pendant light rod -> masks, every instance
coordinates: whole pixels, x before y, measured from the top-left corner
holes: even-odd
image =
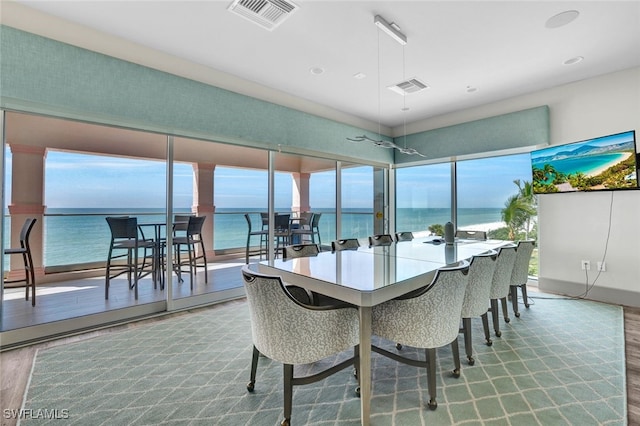
[[[383,18],[379,15],[374,16],[374,22],[376,26],[377,26],[381,29],[396,41],[402,45],[407,45],[407,37],[401,32],[400,32],[398,27],[394,23],[389,23]]]

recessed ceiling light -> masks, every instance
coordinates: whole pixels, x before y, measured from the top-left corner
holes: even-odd
[[[563,62],[564,65],[570,65],[575,64],[580,62],[585,58],[581,56],[577,56],[572,58],[571,58]]]
[[[467,85],[466,90],[469,94],[470,93],[476,92],[478,89],[476,87],[468,86]]]
[[[309,70],[311,74],[316,75],[320,75],[324,73],[326,71],[321,67],[313,67]]]
[[[362,79],[366,78],[366,74],[362,73],[363,72],[359,72],[355,74],[352,76],[356,79]]]
[[[547,28],[552,29],[564,26],[575,20],[579,16],[579,12],[576,10],[567,10],[569,11],[562,12],[551,17],[546,21],[545,26]]]
[[[405,112],[410,110],[410,108],[408,107],[404,107],[400,109],[402,110],[401,111]]]

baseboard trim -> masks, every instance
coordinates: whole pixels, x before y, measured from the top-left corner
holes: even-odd
[[[585,284],[541,277],[538,277],[538,287],[540,291],[568,296],[581,297],[585,299],[624,306],[631,307],[640,307],[640,293],[631,291],[597,286],[590,287],[587,292]]]

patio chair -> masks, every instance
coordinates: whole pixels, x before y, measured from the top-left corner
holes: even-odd
[[[253,348],[250,377],[247,390],[253,393],[256,383],[257,365],[261,354],[284,365],[284,419],[281,425],[290,425],[292,416],[293,396],[293,386],[315,383],[349,366],[354,366],[357,371],[359,364],[359,327],[358,312],[356,308],[346,306],[324,307],[309,306],[301,303],[291,295],[278,276],[272,276],[256,273],[245,265],[242,272],[251,321]],[[313,363],[348,350],[353,350],[353,356],[310,376],[294,377],[294,366]]]
[[[207,262],[203,236],[202,235],[202,229],[206,216],[188,216],[188,220],[183,236],[176,235],[173,239],[173,243],[175,248],[176,261],[175,268],[180,282],[182,282],[181,274],[183,266],[189,266],[190,284],[191,290],[193,290],[194,277],[197,273],[197,267],[204,268],[204,277],[205,283],[208,283]],[[187,259],[183,261],[182,256],[185,252],[187,255]]]
[[[155,242],[140,237],[136,217],[105,217],[111,232],[111,238],[106,265],[105,282],[105,299],[109,299],[109,289],[111,280],[123,274],[127,274],[127,278],[130,289],[134,289],[135,299],[138,300],[138,283],[139,279],[154,272]],[[144,252],[140,258],[140,250]]]
[[[247,238],[245,252],[245,263],[248,264],[249,262],[249,257],[255,255],[259,255],[261,261],[263,255],[267,255],[267,250],[268,224],[266,228],[263,221],[262,228],[254,230],[253,227],[250,215],[245,213],[244,216],[248,226]],[[251,239],[256,236],[260,236],[259,249],[257,250],[251,250]],[[267,217],[267,225],[268,223],[268,215]]]
[[[32,300],[32,306],[35,306],[36,302],[36,287],[33,261],[29,241],[31,232],[37,220],[34,218],[26,218],[20,233],[20,247],[8,248],[4,249],[4,254],[9,256],[14,255],[20,255],[22,258],[25,274],[24,278],[17,278],[9,280],[5,280],[4,283],[12,283],[25,282],[25,300],[29,301],[29,289],[31,286]]]

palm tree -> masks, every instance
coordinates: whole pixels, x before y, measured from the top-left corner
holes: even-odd
[[[518,188],[518,193],[509,197],[505,203],[505,207],[501,212],[502,220],[507,224],[509,239],[515,240],[519,231],[524,230],[526,238],[528,238],[528,234],[531,227],[531,222],[537,213],[535,194],[533,192],[533,185],[527,181],[523,183],[518,179],[513,181]]]

